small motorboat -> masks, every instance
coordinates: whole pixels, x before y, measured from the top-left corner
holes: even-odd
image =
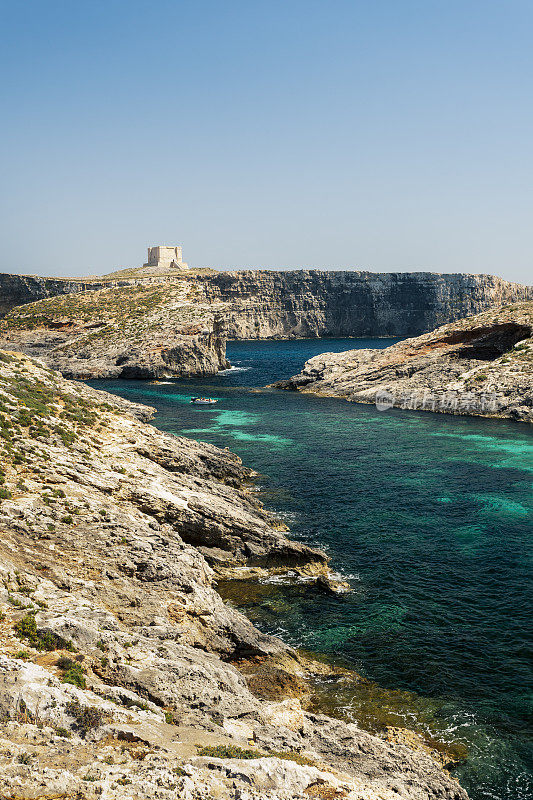
[[[190,402],[196,404],[204,404],[206,405],[215,404],[219,401],[216,399],[204,397],[194,397],[192,398],[191,398]]]

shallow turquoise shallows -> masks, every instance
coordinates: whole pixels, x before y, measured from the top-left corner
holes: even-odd
[[[455,774],[475,800],[530,800],[533,796],[532,739],[528,721],[532,703],[531,643],[533,438],[529,427],[516,423],[404,411],[378,411],[376,407],[271,390],[255,391],[271,381],[297,373],[306,359],[321,352],[362,347],[385,347],[388,340],[308,340],[287,342],[239,342],[228,345],[228,356],[235,368],[210,379],[152,384],[126,381],[98,382],[93,385],[157,407],[155,426],[230,448],[261,473],[262,501],[286,519],[294,537],[328,550],[334,568],[350,579],[354,592],[337,598],[304,591],[268,596],[262,606],[248,609],[257,625],[296,645],[338,657],[385,688],[405,690],[398,697],[408,697],[400,724],[415,718],[445,740],[465,742],[469,758]],[[220,398],[216,406],[193,406],[188,401],[196,394]],[[344,698],[346,714],[351,714],[350,699]],[[399,704],[390,714],[402,714]]]

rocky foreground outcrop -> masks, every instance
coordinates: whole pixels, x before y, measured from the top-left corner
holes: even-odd
[[[221,312],[224,304],[204,302],[193,282],[185,280],[163,282],[141,282],[123,286],[113,285],[72,294],[62,294],[53,298],[14,308],[0,323],[0,346],[21,351],[44,359],[48,365],[70,378],[92,379],[107,378],[155,378],[211,375],[229,366],[225,356],[225,335]]]
[[[277,639],[262,634],[239,612],[224,604],[214,587],[215,570],[228,574],[287,572],[313,579],[328,572],[324,554],[288,540],[274,518],[263,509],[246,486],[253,476],[232,453],[158,431],[145,422],[151,410],[71,382],[23,354],[0,352],[0,720],[0,796],[12,800],[43,800],[47,798],[130,798],[250,800],[254,798],[347,798],[351,800],[466,799],[466,794],[424,749],[386,741],[338,720],[306,712],[297,696],[271,698],[280,675],[297,674],[300,681],[323,666],[304,658]],[[265,675],[271,694],[267,700],[253,693],[253,677],[235,667],[244,660]]]
[[[322,354],[307,361],[301,373],[288,380],[273,384],[278,388],[342,397],[355,402],[375,403],[380,410],[396,407],[407,409],[503,418],[533,423],[533,301],[506,306],[458,321],[417,338],[407,339],[385,349],[364,349]]]

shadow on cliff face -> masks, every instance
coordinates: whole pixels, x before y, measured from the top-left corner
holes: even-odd
[[[439,342],[447,345],[454,344],[460,345],[454,354],[456,357],[488,361],[494,360],[510,350],[520,341],[531,336],[533,332],[531,326],[514,323],[507,323],[466,330],[457,330],[448,335],[441,338]]]

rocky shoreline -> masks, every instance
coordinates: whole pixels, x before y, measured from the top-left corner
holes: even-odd
[[[292,573],[323,579],[330,574],[325,554],[289,540],[275,518],[261,507],[248,487],[254,476],[231,452],[163,433],[147,424],[151,410],[69,381],[24,354],[0,352],[0,419],[2,458],[0,502],[1,621],[0,626],[0,795],[11,800],[84,797],[129,798],[294,798],[348,798],[352,800],[466,799],[466,794],[421,743],[402,735],[379,738],[341,720],[308,711],[297,696],[283,691],[283,685],[306,680],[325,669],[273,637],[260,633],[240,612],[223,602],[213,585],[217,575]],[[265,682],[274,693],[265,698]]]
[[[273,384],[276,388],[339,397],[355,402],[373,403],[381,410],[392,408],[510,419],[523,422],[533,422],[533,301],[528,301],[491,310],[441,327],[420,337],[405,340],[382,350],[359,349],[336,353],[325,353],[308,360],[299,375]]]

